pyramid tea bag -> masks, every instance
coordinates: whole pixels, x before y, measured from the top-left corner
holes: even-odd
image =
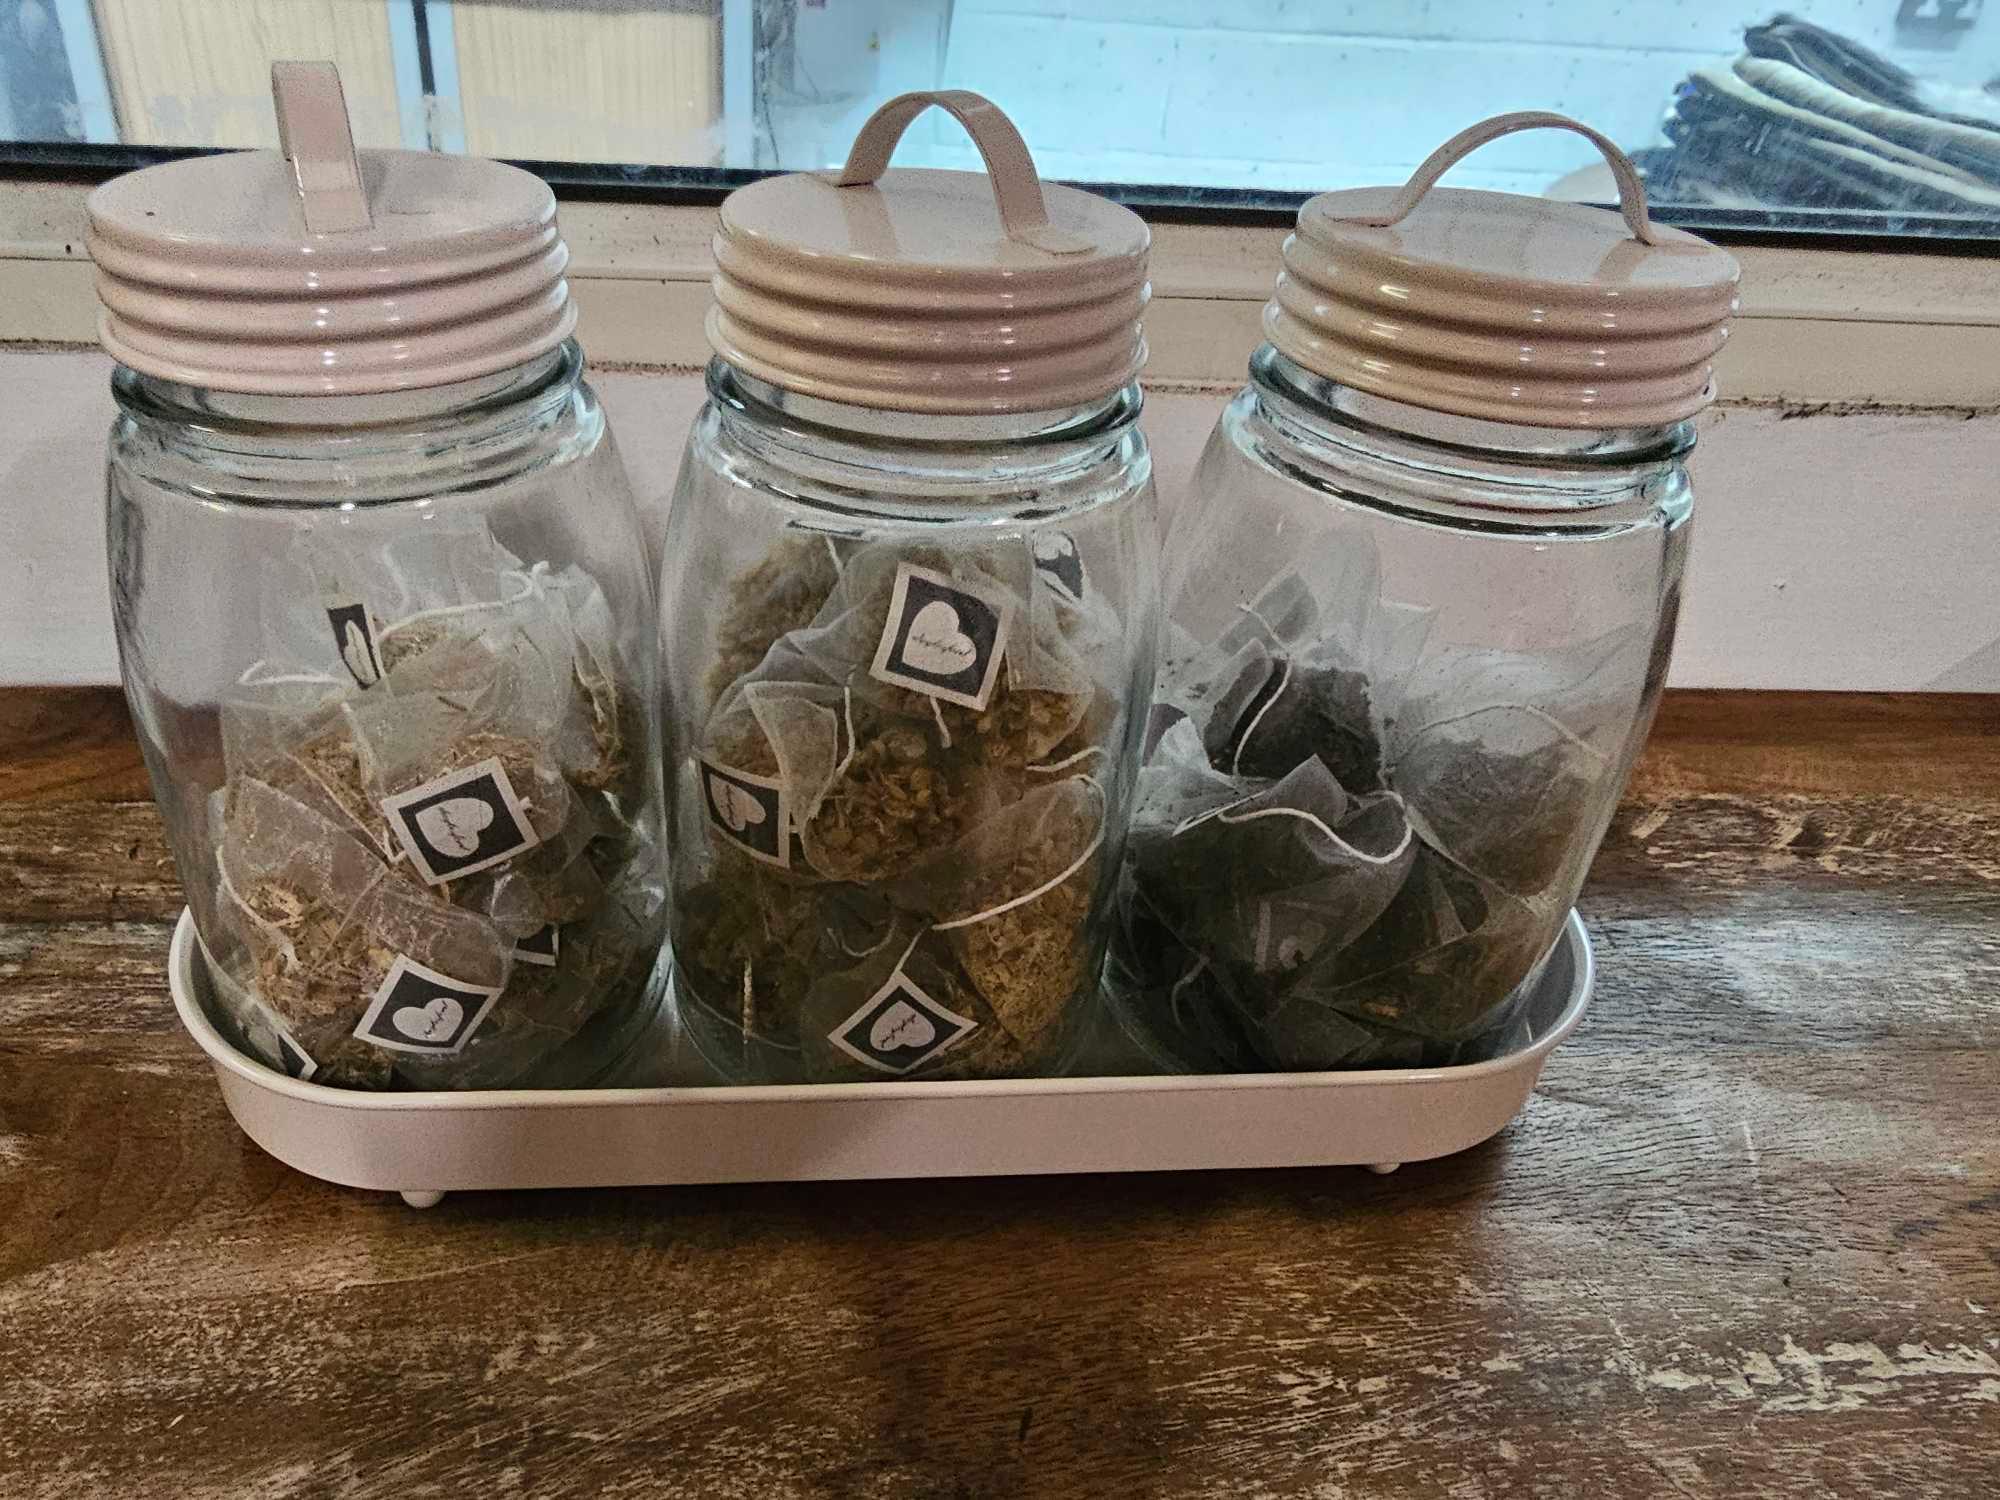
[[[648,739],[639,696],[622,667],[614,619],[602,588],[574,565],[554,577],[552,588],[565,607],[572,638],[571,653],[574,692],[563,734],[565,768],[578,786],[595,791],[621,783],[643,756]]]
[[[1403,708],[1391,727],[1391,775],[1411,800],[1413,819],[1437,850],[1519,897],[1533,897],[1561,880],[1593,824],[1606,817],[1624,768],[1616,758],[1633,710],[1638,673],[1632,637],[1614,634],[1563,653],[1458,652],[1436,658],[1416,675]]]
[[[369,849],[328,825],[303,805],[255,781],[244,784],[225,837],[220,862],[225,912],[252,961],[256,993],[332,1082],[341,1081],[356,1038],[381,1050],[461,1047],[505,980],[511,955],[502,937],[482,918],[443,905],[381,864]],[[379,1067],[357,1073],[363,1082],[383,1082]]]
[[[1262,791],[1189,819],[1156,846],[1150,879],[1173,889],[1185,912],[1185,921],[1212,961],[1270,975],[1293,968],[1320,952],[1342,948],[1368,927],[1396,896],[1416,855],[1402,800],[1391,793],[1350,798],[1316,757]]]
[[[1071,778],[1035,790],[979,824],[969,835],[908,878],[898,897],[930,916],[966,975],[991,1007],[995,1021],[1029,1054],[1048,1053],[1087,978],[1088,924],[1097,899],[1106,807],[1103,790],[1089,778]]]
[[[965,974],[942,935],[906,918],[880,947],[848,968],[815,976],[798,1019],[806,1077],[815,1081],[879,1082],[889,1078],[938,1079],[1016,1075],[1028,1066],[1027,1054],[1011,1033],[998,1025],[990,1005]]]
[[[716,626],[716,658],[706,680],[708,701],[715,702],[763,660],[766,653],[781,638],[812,623],[820,614],[839,580],[841,569],[838,553],[831,539],[823,535],[788,534],[781,537],[762,559],[732,580]]]
[[[1549,951],[1547,915],[1488,883],[1422,843],[1415,866],[1395,900],[1357,940],[1340,951],[1315,955],[1288,989],[1273,1028],[1286,1032],[1303,1012],[1332,1010],[1362,1024],[1445,1043],[1463,1041],[1511,1021],[1510,1001]]]

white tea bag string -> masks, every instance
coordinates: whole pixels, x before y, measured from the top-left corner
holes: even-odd
[[[1108,799],[1101,784],[1094,778],[1085,776],[1078,778],[1097,794],[1099,810],[1096,833],[1086,848],[1064,871],[1030,891],[994,907],[963,917],[935,924],[931,930],[944,932],[974,925],[1028,904],[1059,887],[1085,867],[1098,851],[1104,840]]]
[[[1517,712],[1541,720],[1572,745],[1597,759],[1604,759],[1603,754],[1587,740],[1578,735],[1560,720],[1540,708],[1526,704],[1501,703],[1486,705],[1427,722],[1407,732],[1408,740],[1413,741],[1433,731],[1450,727],[1489,714],[1503,712]],[[1393,760],[1390,765],[1401,763]]]
[[[403,630],[426,621],[504,608],[519,603],[535,594],[540,586],[537,574],[548,567],[546,563],[537,563],[532,571],[509,570],[501,575],[503,581],[522,584],[521,591],[496,601],[478,601],[462,604],[437,607],[412,614],[384,627],[377,638],[384,642]]]
[[[1264,700],[1251,720],[1238,737],[1231,765],[1231,775],[1242,776],[1241,760],[1245,750],[1259,725],[1284,692],[1289,683],[1292,672],[1292,662],[1288,656],[1283,662],[1281,676],[1276,688],[1265,695]]]
[[[1027,765],[1023,769],[1036,774],[1051,774],[1065,769],[1089,758],[1107,754],[1103,747],[1093,745],[1078,751],[1060,761]]]
[[[217,864],[220,889],[235,905],[260,926],[277,935],[278,941],[281,946],[281,961],[287,974],[297,968],[298,962],[296,947],[277,925],[266,921],[255,912],[237,891],[229,875],[226,864],[218,859]]]
[[[1407,849],[1414,834],[1405,818],[1402,838],[1391,852],[1381,856],[1371,855],[1344,839],[1319,817],[1301,809],[1285,807],[1264,808],[1241,813],[1233,811],[1254,798],[1245,798],[1190,818],[1174,829],[1170,837],[1178,837],[1211,819],[1235,825],[1270,817],[1287,817],[1301,820],[1328,839],[1337,848],[1348,853],[1361,862],[1373,865],[1388,865],[1399,859]],[[1401,797],[1393,792],[1385,794],[1400,807],[1404,805]]]
[[[942,742],[942,748],[948,750],[952,748],[953,742],[937,699],[933,697],[926,697],[938,727]]]
[[[268,660],[260,658],[245,669],[238,679],[237,686],[259,686],[304,685],[343,687],[347,684],[342,679],[331,675],[316,673],[287,673],[264,676],[258,674],[268,666]]]
[[[1205,956],[1197,957],[1196,964],[1170,988],[1168,996],[1169,1009],[1177,1025],[1184,1024],[1181,1010],[1182,994],[1186,987],[1199,978],[1209,968],[1209,959]]]

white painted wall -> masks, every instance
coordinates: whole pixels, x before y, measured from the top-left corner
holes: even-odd
[[[1710,414],[1696,465],[1698,525],[1674,682],[1685,686],[1895,690],[1925,688],[2000,691],[2000,512],[1991,477],[2000,470],[2000,418],[1878,412],[1787,417],[1777,408],[1734,404]],[[103,560],[102,443],[110,415],[107,361],[97,353],[0,351],[0,683],[107,683],[117,679]],[[650,520],[662,520],[687,425],[703,395],[697,375],[604,372],[596,378]],[[1152,393],[1146,417],[1164,499],[1177,500],[1228,391],[1196,389]]]

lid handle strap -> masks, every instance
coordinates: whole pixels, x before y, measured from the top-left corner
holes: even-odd
[[[1609,138],[1594,129],[1564,115],[1543,111],[1524,111],[1495,116],[1471,126],[1444,143],[1423,162],[1383,212],[1375,214],[1342,215],[1344,221],[1375,227],[1388,227],[1403,220],[1451,167],[1477,148],[1502,136],[1536,128],[1565,129],[1586,137],[1600,150],[1619,188],[1620,211],[1633,236],[1646,245],[1659,243],[1649,217],[1644,185],[1634,164]]]
[[[1009,238],[1059,256],[1087,251],[1090,242],[1050,224],[1040,179],[1025,141],[1007,115],[983,95],[965,90],[907,92],[886,102],[860,127],[845,165],[831,180],[839,187],[869,185],[879,180],[908,127],[927,109],[934,106],[947,112],[963,126],[979,151],[991,182],[1002,225]]]
[[[366,229],[372,224],[338,71],[331,62],[275,62],[270,68],[281,150],[293,169],[307,231],[317,234]]]

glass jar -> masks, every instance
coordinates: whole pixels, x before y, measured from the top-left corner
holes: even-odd
[[[691,435],[665,539],[663,634],[676,1000],[689,1035],[718,1076],[738,1083],[1014,1076],[1062,1068],[1091,1013],[1156,650],[1157,586],[1151,461],[1136,423],[1146,231],[1127,211],[1066,188],[1041,193],[1013,128],[978,96],[950,94],[894,100],[863,129],[843,182],[773,178],[724,204],[708,401]],[[896,134],[931,102],[965,120],[1000,175],[881,173]],[[1080,298],[1099,301],[1095,323],[1074,316]]]
[[[1397,201],[1378,189],[1325,195],[1303,209],[1246,389],[1226,409],[1199,466],[1166,566],[1167,646],[1122,885],[1109,986],[1124,1025],[1162,1067],[1206,1072],[1443,1065],[1484,1059],[1524,1042],[1523,1002],[1575,900],[1651,722],[1672,648],[1692,505],[1684,463],[1734,296],[1735,263],[1693,237],[1653,229],[1621,157],[1631,238],[1613,214],[1506,195],[1423,191],[1456,156],[1505,129],[1568,121],[1535,115],[1478,126],[1442,150]]]
[[[577,347],[547,188],[513,169],[392,152],[368,162],[376,204],[395,202],[394,237],[361,225],[298,233],[290,164],[264,151],[156,167],[106,185],[91,201],[107,344],[118,358],[108,472],[111,586],[127,696],[204,952],[219,1020],[238,1045],[298,1078],[361,1089],[577,1084],[608,1069],[659,1006],[665,893],[652,579],[630,490]],[[312,283],[267,304],[268,338],[244,348],[220,302],[306,247],[315,255]],[[385,286],[384,263],[434,267],[460,250],[498,264],[496,287],[468,271],[427,325],[424,286]],[[524,322],[516,298],[525,279],[539,311]],[[300,151],[315,143],[296,117],[286,138]]]

